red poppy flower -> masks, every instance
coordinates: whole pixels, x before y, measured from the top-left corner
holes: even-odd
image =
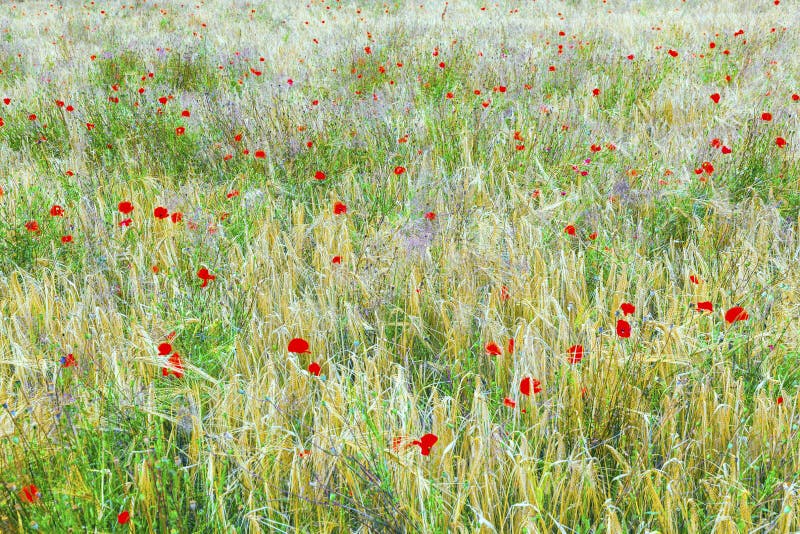
[[[75,358],[73,354],[69,353],[61,359],[62,367],[66,368],[71,367],[77,367],[77,363]]]
[[[670,49],[668,52],[671,57],[673,57],[673,58],[678,56],[678,52],[674,50]]]
[[[406,170],[403,166],[396,166],[394,170],[394,174],[399,176],[399,175],[403,174]]]
[[[504,405],[512,409],[516,407],[516,402],[509,398],[510,397],[505,397],[503,403],[504,401]]]
[[[494,342],[490,342],[485,345],[485,350],[488,355],[493,356],[497,356],[501,355],[502,351],[500,347]]]
[[[121,227],[125,227],[130,226],[131,222],[132,224],[132,220],[130,217],[119,222],[119,226]]]
[[[184,117],[190,117],[191,114],[189,110],[187,109],[186,109],[182,111],[181,116]]]
[[[309,347],[309,343],[305,339],[301,338],[294,338],[289,341],[287,348],[289,352],[297,354],[310,353]]]
[[[347,213],[347,207],[344,203],[340,202],[336,202],[334,205],[333,209],[333,213],[336,215],[345,214]]]
[[[321,371],[321,369],[320,365],[316,362],[312,362],[308,367],[308,372],[311,374],[315,376],[319,376]]]
[[[619,306],[625,316],[634,314],[635,312],[635,307],[633,304],[629,303],[623,303]]]
[[[333,264],[341,264],[341,256],[337,256],[339,255],[335,256],[331,260]]]
[[[21,498],[26,502],[30,503],[34,503],[38,501],[40,497],[40,493],[38,489],[34,484],[30,484],[30,485],[23,487],[20,493]]]
[[[181,126],[175,129],[177,135],[179,136],[184,134],[185,132],[185,127]]]
[[[500,290],[500,300],[505,301],[509,300],[510,296],[509,289],[507,286],[503,285]]]
[[[65,235],[61,237],[61,241],[64,245],[73,241],[73,236],[71,235]]]
[[[86,122],[86,126],[88,131],[90,131],[94,129],[95,128],[95,124]]]
[[[35,121],[37,118],[36,114],[30,114],[28,117],[29,120],[31,121]]]
[[[438,437],[434,434],[424,434],[419,440],[414,440],[410,445],[416,445],[420,446],[422,456],[428,456],[430,453],[432,448],[438,440]]]
[[[763,112],[761,116],[761,119],[765,121],[770,121],[772,120],[772,116],[771,113],[767,112]]]
[[[434,212],[430,211],[424,214],[425,219],[432,221],[436,219],[436,215]]]
[[[162,368],[162,376],[168,377],[171,372],[176,378],[181,378],[183,375],[183,366],[179,355],[176,351],[167,361],[169,367]]]
[[[257,150],[254,155],[254,157],[258,159],[262,159],[266,158],[266,155],[265,151],[261,150]]]
[[[38,232],[40,229],[37,221],[33,220],[26,222],[24,226],[30,232]]]
[[[177,223],[181,221],[183,216],[182,213],[178,212],[173,212],[170,217],[173,223]]]
[[[514,338],[510,338],[507,345],[507,350],[509,354],[513,354],[514,352],[515,346],[515,342]]]
[[[154,209],[154,217],[158,219],[165,219],[169,217],[169,213],[167,209],[165,207],[159,206]]]
[[[118,204],[118,209],[122,214],[127,215],[131,213],[134,209],[134,207],[131,202],[127,201],[123,201]]]
[[[314,178],[321,181],[326,179],[326,175],[324,172],[320,171],[316,171]]]
[[[530,377],[526,377],[521,380],[519,389],[522,394],[528,396],[532,395],[530,393],[537,394],[542,391],[541,383],[539,380],[533,379]]]
[[[129,511],[125,510],[126,511],[122,511],[117,517],[117,520],[119,524],[127,524],[130,520],[130,515]]]
[[[712,302],[708,301],[697,302],[697,311],[703,312],[704,311],[713,312],[713,306]]]
[[[729,309],[725,314],[725,321],[731,324],[738,321],[744,321],[750,318],[744,308],[736,306]]]
[[[690,275],[689,280],[694,284],[698,284],[700,283],[700,279],[695,275]]]
[[[60,217],[64,215],[64,209],[59,205],[53,205],[50,209],[50,215],[56,217],[56,216]]]
[[[579,363],[582,359],[584,355],[584,349],[582,345],[573,345],[568,350],[568,362],[571,364],[575,364]]]
[[[629,323],[623,319],[619,319],[617,322],[616,329],[617,335],[622,338],[629,338],[631,334],[631,328]]]
[[[787,142],[786,141],[785,139],[781,137],[777,137],[775,141],[776,145],[780,148],[784,148],[785,147]]]
[[[215,275],[210,274],[207,268],[202,268],[198,270],[197,275],[203,282],[201,287],[206,287],[211,280],[215,280]]]
[[[158,354],[161,356],[165,356],[172,352],[172,347],[170,343],[161,343],[158,347]]]
[[[575,236],[576,234],[576,230],[575,226],[571,225],[567,225],[564,229],[564,232],[571,236]]]
[[[713,93],[710,97],[714,103],[719,103],[721,96],[719,93]]]

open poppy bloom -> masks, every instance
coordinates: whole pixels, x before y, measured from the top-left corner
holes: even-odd
[[[154,217],[158,219],[165,219],[169,217],[169,213],[167,209],[165,207],[159,206],[154,209]]]
[[[631,325],[626,321],[621,319],[617,321],[616,331],[618,336],[622,338],[629,338],[631,334]]]
[[[539,380],[533,379],[530,377],[526,377],[521,380],[519,389],[521,394],[528,396],[532,395],[530,393],[536,394],[542,391],[541,383]]]
[[[713,312],[713,304],[709,301],[703,301],[697,303],[697,311],[702,312],[704,311]]]
[[[633,304],[629,303],[623,303],[619,306],[625,316],[626,315],[632,315],[635,311],[635,307]]]
[[[38,501],[41,495],[38,489],[34,484],[30,484],[30,485],[23,487],[20,493],[22,500],[29,503],[34,503]]]
[[[71,367],[77,367],[77,363],[72,353],[70,353],[65,356],[61,358],[62,367],[66,368]]]
[[[750,318],[748,314],[742,307],[736,306],[731,308],[726,312],[725,317],[726,322],[731,324],[738,321],[744,321]]]
[[[573,365],[579,363],[582,359],[584,355],[584,349],[582,345],[573,345],[568,350],[568,362]]]
[[[309,364],[308,369],[309,373],[315,376],[319,376],[321,371],[321,369],[320,365],[316,362],[311,362],[313,363]]]
[[[340,202],[336,202],[333,207],[333,212],[335,215],[346,214],[347,212],[347,207],[344,203]]]
[[[424,456],[428,456],[430,453],[432,448],[438,440],[438,436],[429,433],[424,435],[418,440],[414,440],[410,445],[418,445],[421,450],[421,454]]]
[[[503,403],[504,401],[504,405],[512,409],[516,407],[516,402],[509,398],[510,397],[505,397]]]
[[[501,348],[494,342],[490,342],[485,345],[485,350],[487,355],[494,356],[499,356],[502,352]]]
[[[169,369],[168,367],[162,368],[162,375],[166,377],[171,373],[177,378],[181,378],[183,375],[183,368],[180,356],[176,351],[168,360]]]
[[[122,214],[127,215],[131,213],[134,209],[134,207],[131,202],[127,201],[123,201],[118,204],[118,209]]]
[[[310,353],[309,347],[309,343],[305,339],[301,338],[292,338],[288,344],[288,351],[297,354]]]
[[[215,280],[216,276],[211,274],[210,273],[207,268],[202,268],[198,270],[197,275],[203,282],[201,287],[206,287],[209,281]]]

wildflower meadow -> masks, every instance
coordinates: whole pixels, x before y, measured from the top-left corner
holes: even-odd
[[[800,3],[796,0],[8,0],[0,3],[0,532],[311,533],[778,533],[800,532]]]

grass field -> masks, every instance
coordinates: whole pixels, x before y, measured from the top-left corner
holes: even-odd
[[[800,532],[800,218],[800,4],[795,0],[688,1],[660,0],[243,1],[1,2],[0,20],[0,532],[379,532],[640,532]]]

